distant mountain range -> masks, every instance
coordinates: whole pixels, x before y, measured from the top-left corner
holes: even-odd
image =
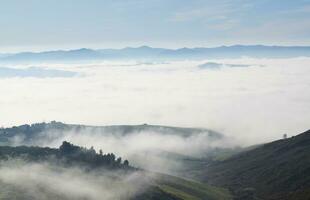
[[[72,77],[78,74],[78,73],[70,71],[60,70],[53,69],[49,69],[37,67],[30,67],[22,69],[16,68],[4,67],[0,67],[0,78],[4,78],[23,77],[31,77],[42,78],[65,77]]]
[[[69,62],[80,61],[112,60],[128,60],[132,59],[139,60],[173,60],[192,59],[196,60],[207,59],[230,58],[239,58],[244,56],[248,57],[263,58],[288,58],[295,57],[310,56],[310,46],[275,46],[253,45],[235,45],[233,46],[223,46],[211,48],[184,48],[176,49],[154,48],[147,46],[143,46],[135,48],[129,47],[121,49],[99,49],[97,50],[84,48],[72,50],[63,50],[39,52],[25,52],[13,54],[1,54],[0,59],[0,63],[23,62],[50,62],[65,61]]]

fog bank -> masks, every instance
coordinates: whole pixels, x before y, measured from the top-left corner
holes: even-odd
[[[309,90],[310,82],[310,58],[280,59],[260,59],[242,58],[244,59],[224,60],[186,61],[165,63],[107,62],[84,64],[56,64],[42,63],[45,68],[61,70],[69,70],[84,75],[70,78],[55,77],[51,78],[37,78],[33,77],[23,78],[0,78],[0,110],[1,125],[9,126],[27,123],[56,120],[68,123],[74,123],[96,125],[119,124],[139,124],[143,123],[195,127],[204,127],[222,132],[239,139],[242,144],[251,144],[264,142],[280,138],[285,133],[290,135],[299,133],[309,128],[310,110],[310,94]],[[201,69],[197,67],[207,62],[220,63],[224,66],[216,70]],[[245,67],[228,67],[231,65]],[[30,66],[13,66],[23,68]]]

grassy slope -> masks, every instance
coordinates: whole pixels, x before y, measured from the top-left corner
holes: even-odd
[[[255,190],[256,196],[265,199],[310,199],[310,131],[291,138],[277,141],[262,145],[254,149],[239,154],[223,161],[219,161],[206,167],[202,174],[207,182],[217,185],[230,188],[236,191],[245,188],[252,188]]]
[[[199,182],[182,179],[180,178],[167,175],[159,175],[155,180],[155,182],[160,189],[166,193],[171,194],[171,195],[181,199],[188,200],[227,200],[232,199],[230,193],[225,189],[217,187],[215,187],[205,184]]]

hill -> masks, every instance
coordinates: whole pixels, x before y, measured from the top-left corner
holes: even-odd
[[[273,200],[277,199],[286,200],[293,200],[298,199],[303,200],[310,199],[310,130],[297,136],[272,142],[267,144],[261,145],[256,148],[236,155],[222,161],[215,162],[206,166],[201,175],[205,181],[212,184],[229,188],[241,199],[264,199]]]
[[[67,141],[84,146],[89,147],[93,145],[95,149],[114,152],[130,160],[133,166],[139,167],[153,171],[182,177],[189,168],[197,168],[206,162],[198,158],[202,156],[208,156],[213,148],[219,143],[226,140],[225,136],[212,130],[199,128],[187,128],[151,125],[146,124],[138,125],[95,126],[91,126],[68,124],[53,121],[49,123],[39,123],[28,125],[29,124],[0,129],[0,145],[18,146],[23,145],[29,146],[56,147],[60,145],[62,141]],[[185,176],[190,178],[193,176]]]
[[[26,146],[10,147],[4,146],[0,147],[0,199],[62,199],[70,200],[72,199],[95,200],[104,199],[108,200],[112,199],[151,200],[190,200],[195,199],[222,200],[231,199],[230,193],[224,189],[163,174],[153,173],[131,167],[126,160],[116,159],[115,154],[108,154],[96,153],[92,148],[88,149],[71,144],[66,141],[59,148],[27,147]],[[81,187],[76,190],[75,187]],[[13,160],[13,164],[9,164]],[[99,196],[103,194],[107,196]]]
[[[27,124],[19,126],[15,126],[8,128],[0,128],[0,145],[10,145],[14,143],[17,136],[21,141],[18,142],[23,145],[29,145],[33,144],[33,141],[42,137],[47,140],[52,138],[46,138],[46,133],[51,132],[57,132],[58,134],[53,136],[56,137],[66,132],[72,131],[77,132],[82,130],[86,130],[89,132],[94,132],[97,134],[109,134],[119,136],[123,136],[135,133],[146,132],[151,132],[158,133],[166,135],[175,135],[183,137],[189,137],[197,135],[202,133],[207,135],[211,140],[215,140],[222,139],[224,136],[214,131],[208,129],[196,128],[185,128],[177,127],[161,126],[144,124],[140,125],[124,125],[102,126],[94,126],[78,125],[61,123],[59,122],[53,121],[49,123],[38,123],[29,125]]]

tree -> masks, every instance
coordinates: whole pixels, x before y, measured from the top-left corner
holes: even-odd
[[[65,154],[70,153],[72,150],[72,144],[68,143],[70,142],[64,141],[63,141],[62,145],[59,147],[60,151]]]
[[[123,164],[123,165],[127,167],[128,165],[129,167],[129,161],[127,160],[125,160]]]
[[[117,165],[120,165],[122,160],[120,156],[119,159],[118,157],[116,161]]]
[[[111,161],[113,161],[114,163],[116,156],[112,153],[111,152],[110,157]]]
[[[93,146],[91,146],[91,148],[89,150],[90,153],[94,155],[96,154],[96,152]]]

